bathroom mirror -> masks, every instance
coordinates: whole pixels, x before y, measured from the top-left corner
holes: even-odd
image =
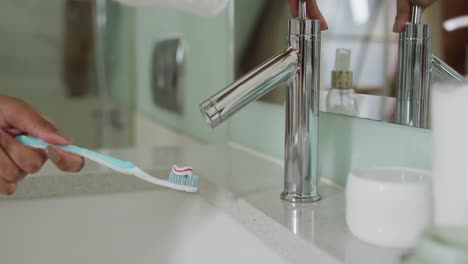
[[[212,94],[233,81],[233,29],[234,1],[230,1],[226,8],[215,15],[201,16],[166,5],[160,0],[157,5],[127,6],[116,0],[46,0],[42,1],[28,0],[21,1],[5,0],[0,3],[0,32],[3,36],[0,48],[0,94],[17,97],[29,103],[53,120],[63,133],[73,138],[75,144],[89,148],[146,147],[150,145],[167,146],[206,142],[225,142],[228,138],[227,127],[213,131],[206,126],[198,110],[198,104]]]
[[[399,35],[392,32],[393,24],[396,13],[396,1],[368,0],[317,0],[318,4],[327,20],[329,27],[327,31],[322,32],[321,77],[321,111],[333,112],[328,110],[326,102],[328,92],[331,86],[331,72],[334,68],[335,58],[335,52],[337,48],[351,49],[351,69],[353,73],[353,87],[358,108],[358,112],[350,113],[340,113],[357,117],[387,122],[398,123],[396,116],[396,96],[398,84],[398,47]],[[284,49],[286,40],[287,28],[287,22],[291,17],[287,1],[283,0],[258,1],[236,0],[236,65],[235,72],[237,78],[241,76],[270,57]],[[468,57],[468,29],[449,32],[443,28],[443,22],[450,18],[468,14],[468,3],[463,0],[438,1],[424,11],[422,23],[432,24],[432,52],[438,56],[454,69],[463,75],[467,70],[466,62]],[[285,89],[277,89],[260,100],[266,103],[283,104]],[[433,71],[430,84],[445,79]]]
[[[53,120],[63,133],[73,137],[74,141],[83,146],[92,148],[105,147],[122,147],[130,145],[130,132],[132,100],[132,78],[130,50],[131,44],[131,10],[109,0],[47,0],[43,1],[27,0],[22,1],[4,0],[0,2],[0,33],[2,37],[0,48],[0,94],[19,98],[29,103]]]

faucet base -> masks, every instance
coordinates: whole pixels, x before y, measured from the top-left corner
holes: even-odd
[[[287,202],[298,203],[307,203],[316,202],[320,200],[321,200],[321,196],[318,193],[309,195],[299,195],[295,193],[291,193],[283,192],[281,194],[281,199]]]

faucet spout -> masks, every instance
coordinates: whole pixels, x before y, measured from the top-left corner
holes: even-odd
[[[200,110],[205,119],[210,127],[214,128],[220,124],[252,101],[256,100],[272,90],[278,85],[282,83],[288,83],[297,71],[298,67],[298,52],[292,48],[287,48],[286,50],[272,58],[260,66],[254,69],[238,80],[225,88],[208,99],[200,105]]]

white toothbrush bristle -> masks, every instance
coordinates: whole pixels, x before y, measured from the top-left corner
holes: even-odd
[[[192,175],[178,175],[173,172],[171,172],[168,181],[177,185],[189,187],[196,188],[198,187],[198,176]]]

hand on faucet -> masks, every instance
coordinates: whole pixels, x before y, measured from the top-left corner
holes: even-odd
[[[326,21],[318,7],[316,0],[306,0],[307,4],[307,14],[308,18],[312,19],[316,19],[320,20],[321,24],[321,30],[327,30],[328,26]],[[291,10],[293,17],[297,17],[298,15],[298,2],[301,0],[288,0]]]
[[[414,5],[421,6],[423,9],[428,7],[436,1],[437,0],[396,0],[397,2],[397,16],[396,14],[393,30],[396,34],[404,30],[405,26],[405,25],[410,19],[411,9],[411,5]]]

